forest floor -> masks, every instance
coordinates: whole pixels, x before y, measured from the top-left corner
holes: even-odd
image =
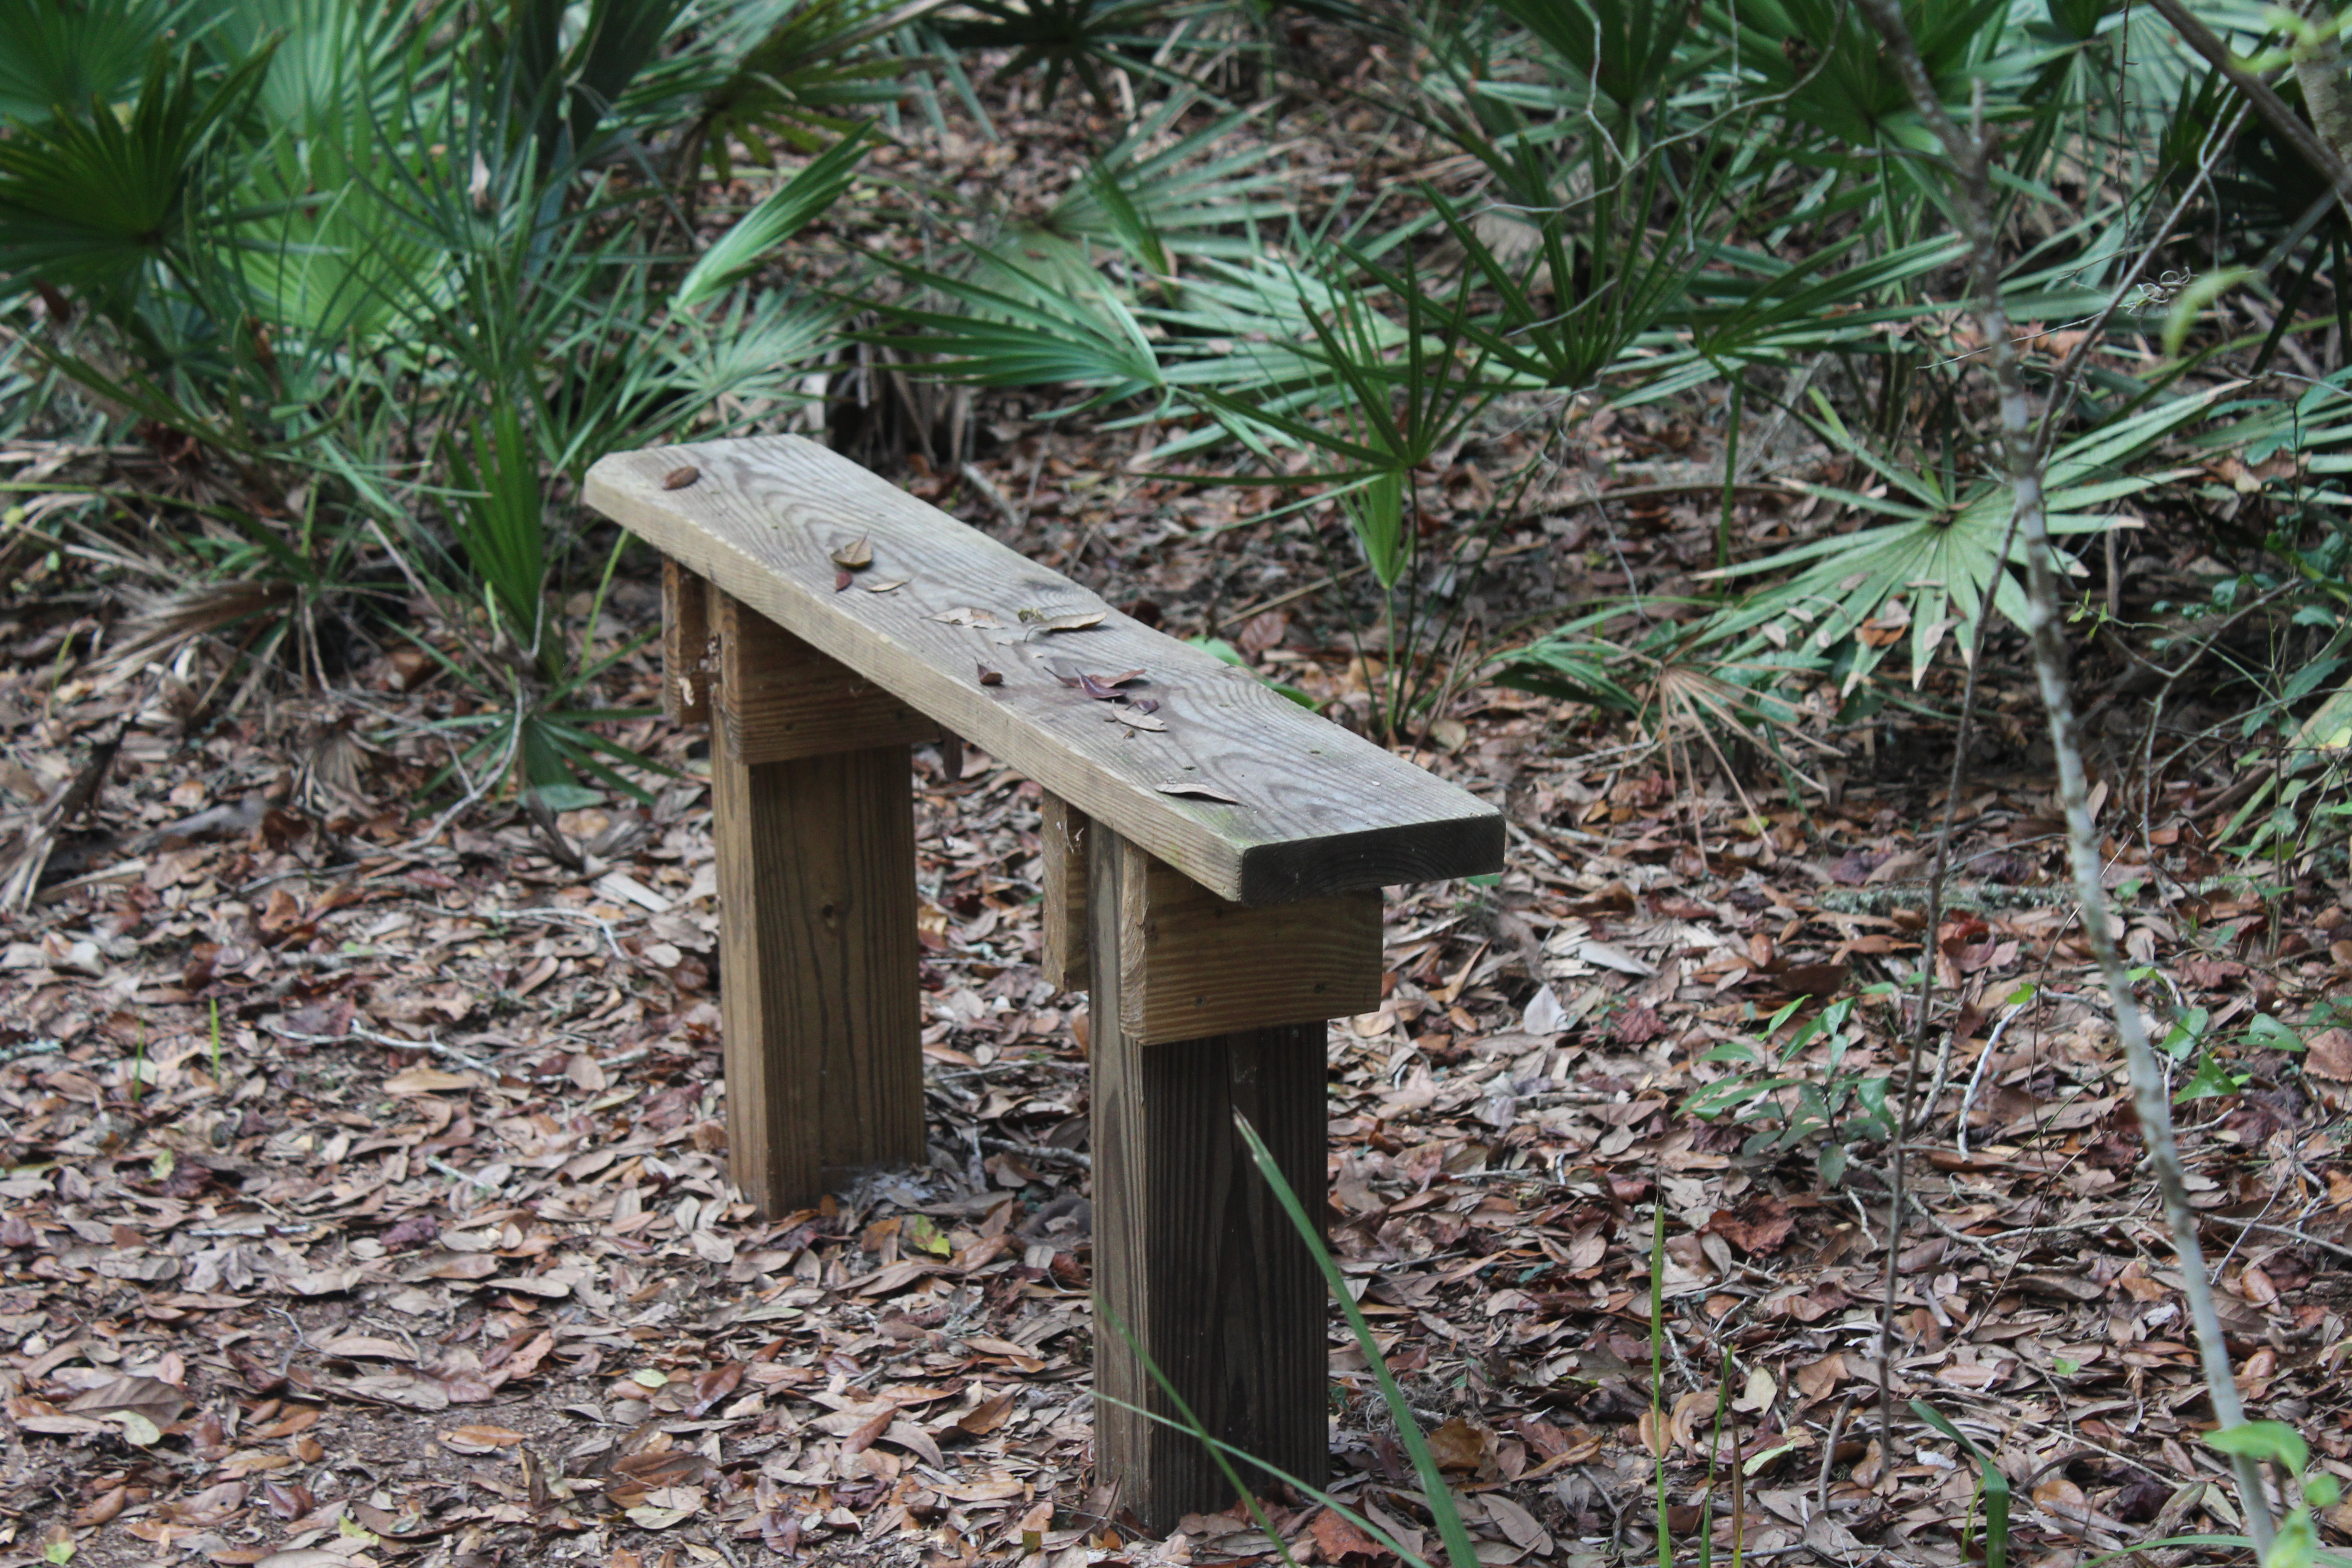
[[[1037,791],[983,755],[918,756],[929,1164],[879,1173],[805,1212],[760,1217],[727,1184],[709,811],[701,740],[648,718],[610,727],[677,776],[545,826],[493,800],[447,820],[418,795],[463,704],[415,646],[362,647],[345,686],[299,699],[242,684],[213,651],[152,666],[89,659],[108,589],[77,578],[0,610],[0,786],[21,818],[121,741],[29,913],[0,922],[0,1563],[366,1564],[870,1563],[1222,1563],[1268,1561],[1275,1546],[1237,1510],[1140,1539],[1091,1479],[1086,1006],[1039,973]],[[1927,931],[1927,873],[1948,798],[1952,726],[1897,703],[1824,738],[1809,788],[1688,736],[1664,750],[1584,709],[1462,678],[1414,754],[1508,814],[1510,867],[1496,883],[1411,889],[1391,902],[1385,1001],[1329,1031],[1330,1239],[1492,1564],[1658,1561],[1653,1472],[1663,1450],[1673,1550],[1696,1561],[1705,1495],[1718,1553],[1841,1564],[1964,1563],[1973,1472],[1905,1410],[1928,1399],[2000,1456],[2015,1486],[2018,1561],[2058,1564],[2162,1535],[2236,1526],[2110,1021],[2075,930],[2037,702],[2013,646],[1996,638],[1958,803],[1943,922]],[[2352,1479],[2352,1163],[2344,1147],[2352,1037],[2325,1013],[2352,966],[2352,887],[2306,858],[2257,879],[2214,847],[2237,804],[2225,738],[2148,775],[2128,664],[2086,655],[2108,872],[2153,1001],[2200,1028],[2179,1061],[2181,1138],[2248,1408],[2309,1435],[2322,1466]],[[1192,489],[1138,471],[1139,437],[1034,422],[1000,398],[972,464],[915,464],[908,486],[1179,635],[1223,635],[1260,670],[1363,722],[1385,656],[1344,636],[1379,610],[1296,523],[1251,521],[1274,493]],[[1627,586],[1672,595],[1713,558],[1712,435],[1664,409],[1586,419],[1564,435],[1555,483],[1503,528],[1471,614],[1487,631]],[[1684,1108],[1797,997],[1852,1004],[1793,1063],[1827,1115],[1775,1150]],[[1412,1543],[1428,1521],[1369,1370],[1333,1317],[1334,1491]],[[1877,1089],[1900,1100],[1923,948],[1938,982],[1918,1059],[1910,1215],[1890,1234],[1884,1143],[1863,1126]],[[1380,1563],[1390,1556],[1318,1504],[1276,1497],[1272,1519],[1298,1562]],[[1759,489],[1735,519],[1744,539],[1780,540],[1833,526],[1834,508]],[[612,647],[658,618],[649,563],[633,555],[592,637]],[[154,452],[0,451],[11,474],[153,468]],[[1664,1386],[1651,1391],[1652,1203],[1664,1203]],[[1475,511],[1488,473],[1470,451],[1432,479],[1425,504]],[[2176,569],[2161,538],[2141,542],[2122,610],[2141,611]],[[1877,1367],[1890,1249],[1895,1441],[1882,1440]],[[2163,715],[2170,735],[2228,717],[2226,693],[2189,692]],[[618,667],[608,698],[650,706],[659,670],[642,651]],[[1958,681],[1941,670],[1908,699],[1955,711]]]
[[[511,807],[482,807],[443,830],[411,800],[450,701],[396,648],[329,699],[252,702],[191,735],[184,671],[60,668],[77,616],[68,604],[11,613],[0,706],[16,793],[47,795],[106,737],[123,737],[87,825],[0,947],[0,1110],[8,1142],[0,1247],[5,1563],[69,1538],[83,1563],[744,1560],[778,1549],[822,1561],[1249,1562],[1269,1546],[1241,1516],[1194,1518],[1169,1540],[1135,1540],[1091,1486],[1085,1004],[1039,974],[1037,792],[978,753],[950,781],[919,752],[930,1166],[880,1174],[811,1211],[759,1218],[727,1186],[713,968],[717,914],[700,740],[645,719],[618,732],[680,770],[655,802],[566,814],[561,846]],[[1882,1144],[1864,1137],[1834,1183],[1816,1157],[1852,1127],[1747,1156],[1742,1129],[1681,1111],[1727,1065],[1705,1059],[1798,995],[1855,997],[1842,1062],[1801,1058],[1843,1124],[1867,1080],[1898,1076],[1908,1003],[1877,989],[1915,966],[1946,770],[1937,730],[1887,724],[1842,737],[1821,797],[1738,791],[1552,700],[1475,684],[1454,696],[1424,760],[1509,812],[1511,866],[1497,885],[1414,889],[1390,908],[1387,1000],[1330,1030],[1331,1239],[1493,1562],[1593,1563],[1649,1552],[1649,1202],[1664,1198],[1670,1526],[1695,1531],[1725,1352],[1736,1367],[1720,1452],[1742,1456],[1747,1552],[1956,1563],[1973,1479],[1936,1443],[1880,1444],[1874,1372],[1887,1236]],[[2044,1562],[2233,1519],[2200,1430],[2210,1423],[2104,1008],[2074,931],[2030,690],[1995,671],[1987,742],[1963,788],[1912,1170],[1921,1205],[1898,1237],[1894,1391],[1962,1417],[2017,1473],[2023,1559]],[[2292,1054],[2210,1047],[2233,1091],[2182,1103],[2183,1140],[2252,1412],[2292,1422],[2343,1469],[2351,1172],[2341,1145],[2352,1037],[2331,1027]],[[2189,779],[2144,825],[2111,798],[2110,884],[2129,894],[2129,945],[2222,1040],[2256,1012],[2299,1021],[2340,986],[2352,949],[2341,885],[2227,889]],[[1199,631],[1224,578],[1264,598],[1320,575],[1268,525],[1200,538],[1208,500],[1085,462],[1033,431],[980,467],[1024,502],[1020,542],[1108,593]],[[1606,568],[1661,566],[1712,524],[1697,503],[1538,508],[1526,537],[1570,598]],[[1410,1535],[1423,1521],[1394,1436],[1335,1317],[1333,1441],[1339,1494]],[[1348,708],[1365,669],[1308,595],[1227,627],[1263,669]],[[1337,1517],[1293,1501],[1274,1515],[1303,1560],[1381,1557]],[[614,637],[658,613],[636,581],[609,608]],[[624,699],[651,701],[658,671],[638,656]],[[913,484],[986,522],[950,479]]]

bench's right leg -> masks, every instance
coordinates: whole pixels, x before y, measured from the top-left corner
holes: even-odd
[[[1246,1116],[1318,1228],[1326,1205],[1326,1025],[1322,1016],[1365,1011],[1377,1003],[1381,973],[1381,904],[1377,890],[1264,910],[1224,903],[1096,822],[1087,824],[1086,919],[1090,976],[1097,1474],[1153,1532],[1170,1531],[1187,1511],[1223,1510],[1236,1501],[1207,1448],[1187,1431],[1150,1418],[1176,1413],[1145,1363],[1158,1367],[1211,1434],[1307,1483],[1320,1485],[1328,1467],[1326,1288],[1318,1266],[1234,1128],[1235,1111]]]
[[[710,756],[721,911],[720,982],[731,1177],[748,1198],[772,1215],[814,1200],[832,1173],[875,1165],[920,1163],[924,1152],[916,874],[909,739],[923,732],[919,717],[725,595],[712,591],[709,618],[720,647]]]

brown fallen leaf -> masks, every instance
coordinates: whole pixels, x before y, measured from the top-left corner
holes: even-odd
[[[1011,1390],[1007,1390],[983,1401],[953,1423],[954,1428],[972,1436],[986,1436],[1004,1425],[1013,1409],[1014,1396]]]
[[[1327,1507],[1310,1524],[1309,1529],[1321,1560],[1337,1564],[1345,1557],[1383,1558],[1391,1554],[1363,1531]]]
[[[856,540],[836,546],[830,553],[830,559],[837,567],[852,572],[862,570],[872,563],[873,554],[869,537],[862,535]]]
[[[864,584],[865,591],[874,594],[887,593],[907,585],[908,579],[884,579]]]
[[[1139,668],[1111,675],[1080,674],[1077,683],[1089,698],[1098,700],[1120,701],[1126,700],[1126,694],[1118,689],[1122,685],[1140,678],[1145,672]]]
[[[343,1359],[366,1359],[408,1362],[415,1361],[415,1353],[407,1346],[398,1342],[354,1331],[339,1331],[322,1335],[312,1342],[320,1352]]]
[[[1450,1419],[1427,1436],[1430,1453],[1442,1470],[1475,1470],[1478,1468],[1487,1442],[1493,1436],[1458,1416]]]
[[[696,483],[700,477],[699,468],[687,464],[670,471],[664,477],[663,487],[666,490],[676,490],[689,487]]]
[[[1552,1554],[1555,1543],[1551,1535],[1526,1509],[1498,1493],[1486,1493],[1480,1498],[1489,1519],[1517,1547],[1546,1556]]]
[[[1002,672],[990,668],[983,665],[977,666],[979,685],[985,687],[1002,686],[1003,679]]]
[[[696,1375],[692,1382],[693,1397],[688,1406],[687,1413],[690,1418],[699,1418],[720,1401],[732,1394],[740,1384],[744,1374],[744,1364],[740,1362],[730,1362]]]
[[[847,569],[836,570],[835,584],[835,590],[837,594],[846,589],[853,581],[853,574]]]
[[[178,1387],[151,1376],[125,1375],[80,1394],[63,1408],[68,1413],[89,1416],[126,1411],[137,1413],[160,1427],[176,1420],[188,1403]]]
[[[438,1439],[445,1446],[460,1454],[479,1455],[519,1445],[525,1441],[525,1435],[507,1428],[488,1425],[464,1425],[441,1433]]]

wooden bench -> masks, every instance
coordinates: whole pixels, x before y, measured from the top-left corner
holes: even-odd
[[[1098,1318],[1097,1476],[1154,1531],[1234,1500],[1201,1444],[1127,1407],[1170,1411],[1138,1355],[1156,1362],[1212,1432],[1295,1475],[1320,1482],[1328,1456],[1326,1287],[1232,1128],[1244,1111],[1314,1215],[1327,1193],[1326,1019],[1374,1010],[1381,997],[1381,887],[1495,871],[1503,858],[1500,816],[1475,798],[1295,705],[1245,673],[1124,616],[1087,591],[810,441],[763,437],[614,454],[589,471],[585,500],[665,552],[666,707],[680,721],[709,721],[721,918],[721,989],[731,1175],[769,1213],[812,1202],[835,1173],[925,1160],[910,743],[948,732],[969,739],[1045,790],[1046,972],[1057,984],[1089,990],[1094,1258]],[[1062,677],[1130,672],[1130,704],[1100,700]]]

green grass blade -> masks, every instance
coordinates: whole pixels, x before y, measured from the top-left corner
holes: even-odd
[[[1234,1121],[1255,1164],[1316,1260],[1372,1372],[1421,1483],[1453,1568],[1479,1568],[1476,1550],[1423,1436],[1334,1258],[1323,1242],[1318,1229],[1248,1119],[1236,1110]]]

